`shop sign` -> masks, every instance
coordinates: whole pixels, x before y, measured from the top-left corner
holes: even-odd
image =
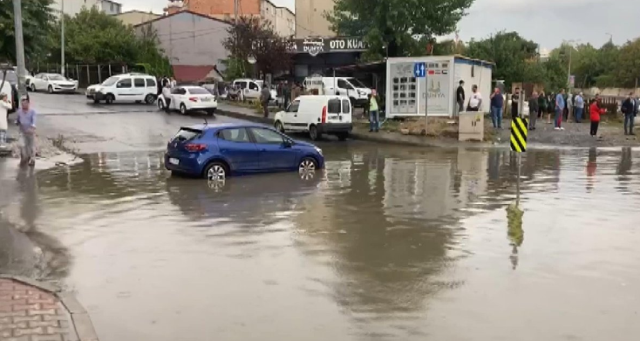
[[[357,52],[366,50],[367,46],[362,38],[351,38],[338,37],[334,38],[318,38],[296,39],[289,42],[288,50],[292,53],[307,53],[312,56],[316,56],[321,53],[352,52]]]

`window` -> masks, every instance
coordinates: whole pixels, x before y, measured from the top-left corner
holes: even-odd
[[[57,74],[52,74],[48,76],[49,80],[61,81],[65,81],[67,79],[61,75]]]
[[[241,82],[237,82],[237,84],[240,88],[241,89],[246,89],[247,87],[247,82],[245,81],[239,81]]]
[[[118,82],[116,87],[119,88],[131,88],[132,86],[132,84],[131,79],[127,78],[126,79],[122,79],[122,80]]]
[[[175,135],[173,140],[176,141],[180,142],[189,141],[201,136],[202,135],[202,131],[188,128],[181,128],[176,135]]]
[[[149,87],[156,87],[157,85],[156,81],[154,79],[148,78],[146,80],[146,86]]]
[[[273,130],[261,128],[250,128],[253,134],[257,143],[262,144],[283,144],[284,140],[283,136]]]
[[[341,111],[341,103],[340,99],[336,98],[329,100],[328,105],[328,113],[333,114],[339,114]]]
[[[101,84],[103,86],[112,86],[121,78],[115,77],[110,77]]]
[[[346,81],[342,79],[338,79],[337,84],[337,86],[338,88],[347,89],[349,88],[347,83]]]
[[[172,95],[173,94],[183,95],[186,94],[186,90],[183,88],[177,87],[171,90]]]
[[[300,101],[298,100],[294,100],[296,101],[292,102],[287,110],[287,112],[291,112],[296,113],[298,112]]]
[[[350,101],[346,100],[342,100],[342,113],[347,114],[349,114],[351,111],[350,105]]]
[[[193,87],[195,88],[189,88],[188,91],[191,94],[199,94],[197,95],[204,94],[210,94],[210,92],[203,88],[197,88]]]
[[[259,89],[258,85],[254,82],[250,82],[249,84],[249,88],[250,90],[259,91]]]
[[[139,78],[135,78],[134,81],[134,85],[137,89],[139,87],[143,88],[146,87],[145,79]]]
[[[218,134],[218,138],[228,141],[232,142],[247,143],[251,142],[245,128],[238,128],[234,129],[227,129],[221,130]]]

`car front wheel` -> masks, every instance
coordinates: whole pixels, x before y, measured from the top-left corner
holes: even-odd
[[[159,99],[158,98],[157,105],[159,110],[163,110],[165,109],[164,102],[163,100]]]
[[[316,160],[310,157],[304,157],[300,162],[298,168],[300,174],[308,173],[310,172],[314,172],[317,168],[317,164]]]
[[[35,84],[30,84],[30,85],[29,87],[32,92],[36,92],[37,90]]]
[[[115,99],[114,95],[110,94],[108,94],[105,96],[105,100],[106,104],[113,104],[113,103]]]
[[[276,130],[282,133],[286,132],[285,131],[285,130],[283,126],[282,122],[278,121],[277,120],[274,126]]]
[[[54,90],[53,92],[53,88],[50,84],[48,87],[48,93],[53,94]]]

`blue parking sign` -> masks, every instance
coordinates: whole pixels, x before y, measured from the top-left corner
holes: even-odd
[[[414,76],[417,78],[424,78],[426,74],[426,64],[423,62],[416,62],[414,65]]]

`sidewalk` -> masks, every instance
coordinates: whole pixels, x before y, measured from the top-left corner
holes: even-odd
[[[50,286],[27,279],[0,275],[0,340],[5,341],[99,341],[88,315],[84,309],[72,295],[59,293],[58,289]]]

